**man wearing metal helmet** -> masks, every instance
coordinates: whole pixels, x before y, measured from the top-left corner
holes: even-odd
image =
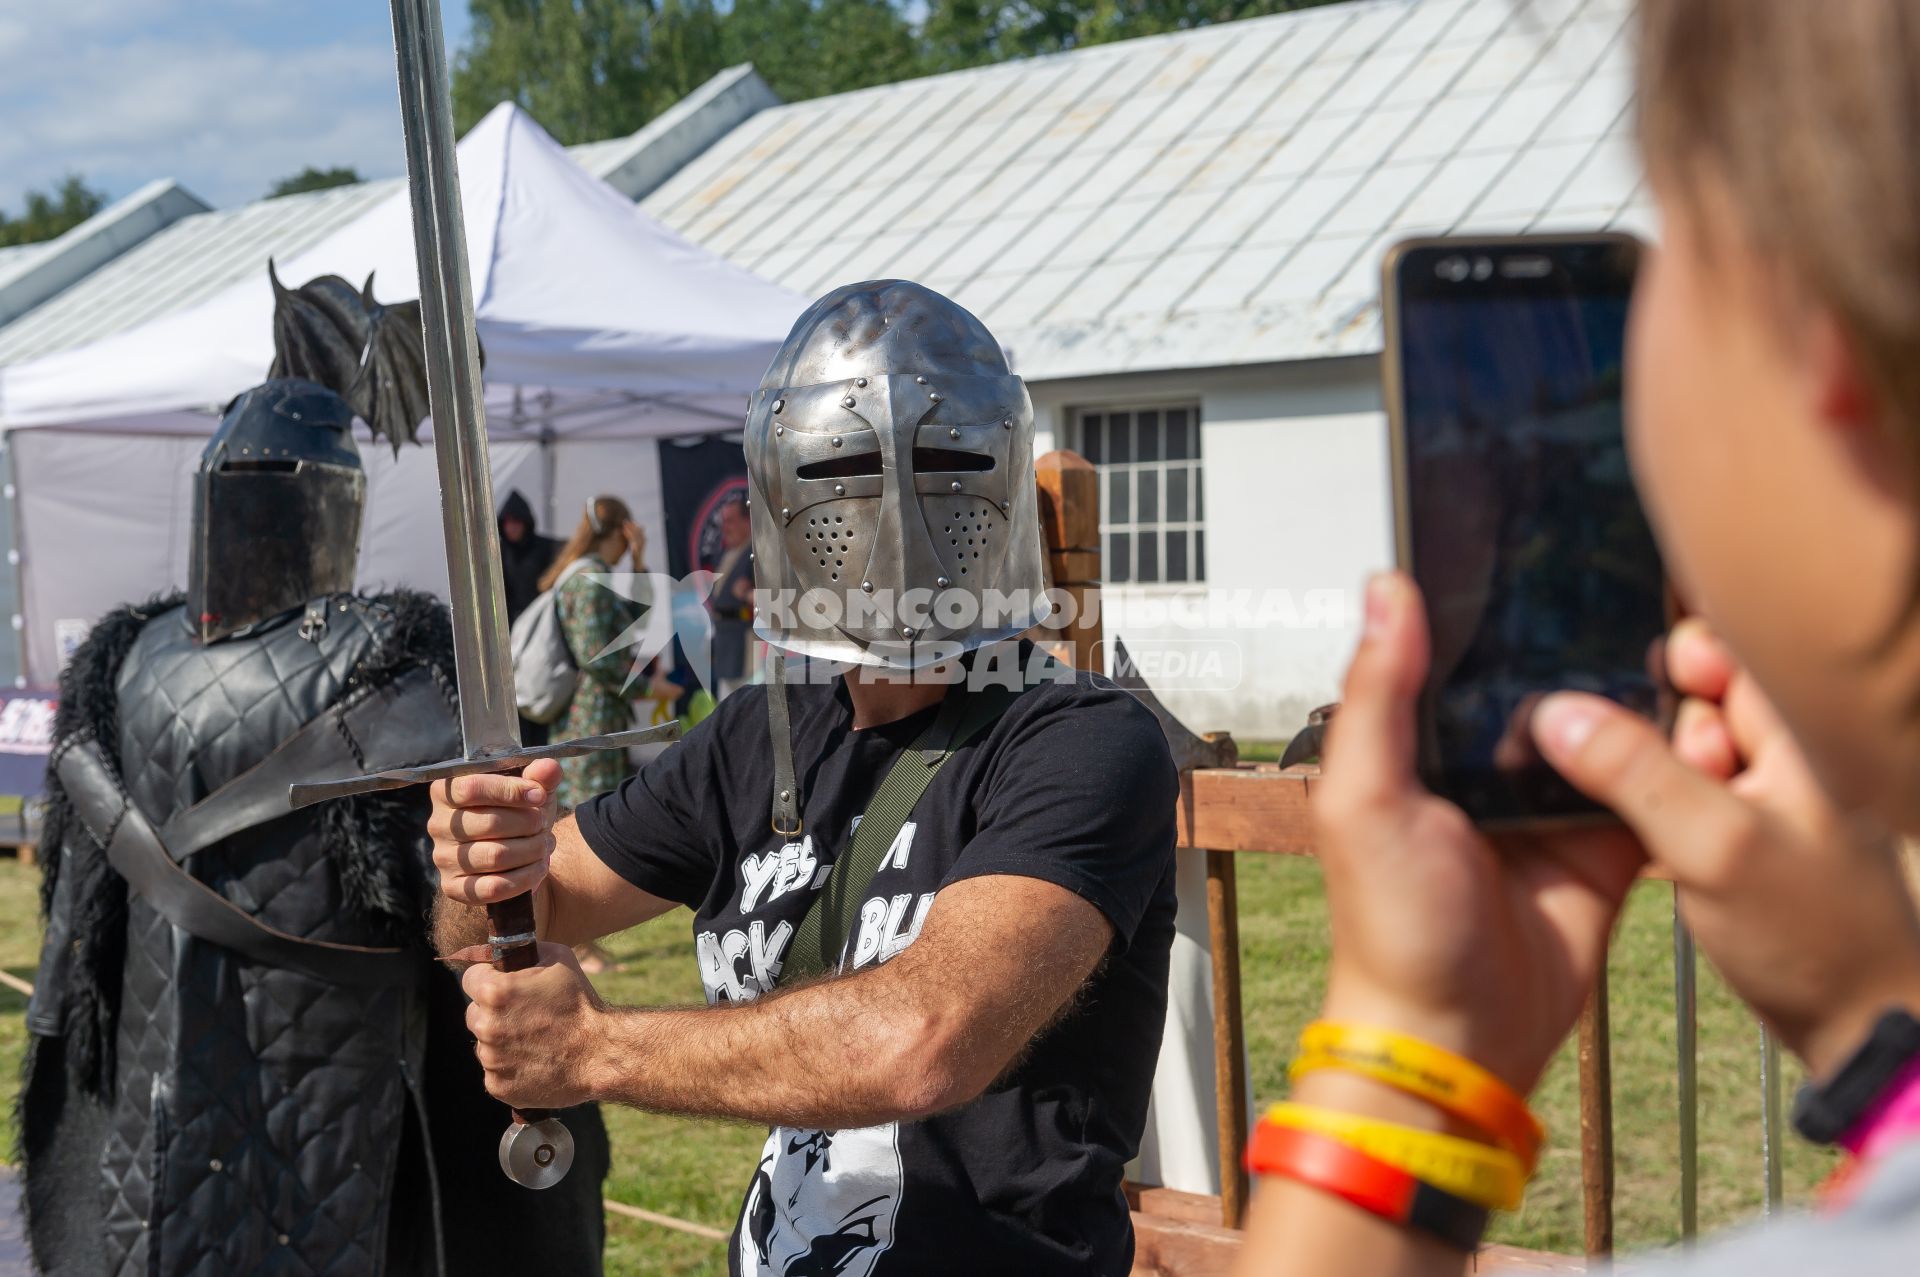
[[[27,1229],[37,1271],[81,1277],[286,1272],[354,1277],[476,1273],[492,1262],[582,1276],[600,1272],[598,1175],[535,1198],[493,1173],[458,1194],[440,1191],[449,1172],[490,1166],[504,1110],[486,1095],[462,1030],[464,1000],[425,942],[432,873],[418,830],[425,802],[400,790],[288,811],[289,780],[441,758],[459,747],[451,636],[443,605],[422,594],[353,591],[366,482],[353,432],[356,415],[394,441],[413,435],[424,412],[418,307],[383,307],[335,276],[276,290],[275,363],[269,380],[230,403],[195,473],[187,591],[106,615],[63,670],[44,830],[46,933],[32,1001],[20,1116]],[[569,1116],[603,1174],[606,1143],[593,1113]],[[568,1230],[526,1255],[503,1253],[520,1232]]]
[[[838,289],[804,313],[753,400],[747,424],[760,636],[777,651],[769,686],[746,688],[638,776],[550,828],[551,769],[538,764],[521,777],[469,777],[436,787],[432,830],[442,874],[442,945],[458,948],[485,934],[474,905],[534,887],[546,965],[512,975],[471,967],[472,1030],[493,1092],[517,1105],[552,1106],[596,1097],[651,1109],[761,1121],[771,1127],[728,1248],[733,1273],[778,1275],[1127,1274],[1133,1251],[1121,1170],[1138,1148],[1163,1020],[1173,915],[1174,770],[1156,720],[1111,682],[1051,665],[1018,636],[1045,612],[1028,394],[986,328],[952,301],[912,283],[885,280]],[[570,965],[568,946],[639,922],[688,905],[708,1009],[608,1008]]]

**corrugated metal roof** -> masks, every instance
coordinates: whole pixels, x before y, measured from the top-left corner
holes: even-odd
[[[1412,233],[1622,226],[1644,229],[1648,218],[1629,135],[1628,0],[1355,0],[1351,2],[913,81],[767,109],[746,120],[642,202],[649,213],[748,268],[812,296],[855,278],[908,276],[948,293],[982,316],[1035,378],[1370,353],[1378,349],[1377,270],[1385,246]]]
[[[0,247],[0,286],[2,286],[27,266],[36,257],[46,249],[46,242]]]
[[[181,219],[150,237],[0,331],[0,364],[17,362],[100,338],[201,301],[244,277],[263,270],[269,256],[286,257],[310,245],[400,187],[398,178],[267,200],[232,210],[218,210]]]

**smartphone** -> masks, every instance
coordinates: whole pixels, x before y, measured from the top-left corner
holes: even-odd
[[[1539,698],[1563,688],[1598,693],[1656,719],[1663,705],[1656,652],[1668,619],[1667,594],[1657,547],[1633,486],[1623,430],[1622,374],[1628,309],[1643,245],[1629,235],[1593,234],[1412,240],[1391,249],[1384,264],[1384,396],[1389,419],[1398,561],[1420,585],[1429,612],[1433,658],[1419,713],[1419,769],[1425,784],[1484,826],[1521,825],[1604,818],[1606,813],[1559,777],[1534,749],[1528,721]]]

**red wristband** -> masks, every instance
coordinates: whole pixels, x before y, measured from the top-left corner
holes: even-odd
[[[1286,1177],[1331,1194],[1395,1224],[1417,1229],[1467,1253],[1477,1249],[1488,1224],[1489,1212],[1471,1202],[1429,1185],[1404,1171],[1332,1137],[1263,1121],[1256,1126],[1247,1153],[1248,1169],[1258,1174]]]

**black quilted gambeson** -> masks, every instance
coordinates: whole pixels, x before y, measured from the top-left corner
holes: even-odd
[[[477,1069],[428,1071],[428,1036],[459,1024],[459,991],[425,948],[432,871],[426,858],[424,793],[415,789],[286,814],[215,843],[184,861],[190,872],[258,920],[299,937],[360,945],[419,947],[418,980],[390,987],[342,987],[298,971],[259,965],[173,927],[104,865],[99,849],[55,799],[57,850],[43,976],[58,958],[67,995],[38,1000],[21,1123],[31,1238],[42,1271],[79,1277],[226,1277],[231,1274],[348,1277],[436,1272],[444,1248],[454,1272],[469,1232],[569,1230],[556,1273],[599,1273],[599,1188],[607,1153],[596,1113],[570,1115],[584,1147],[571,1183],[548,1195],[451,1184],[444,1157],[423,1153],[426,1112],[469,1144],[479,1123],[496,1139],[506,1111],[480,1091]],[[444,690],[445,730],[429,758],[388,758],[375,739],[350,741],[357,766],[390,767],[457,755],[460,745],[444,613],[421,596],[341,596],[245,635],[203,646],[193,641],[179,607],[150,616],[126,644],[124,619],[102,623],[102,642],[119,642],[117,671],[83,649],[74,662],[111,680],[115,760],[129,796],[156,827],[248,770],[322,711],[380,693],[399,679],[432,679]],[[98,706],[62,704],[68,729],[99,723]],[[123,919],[124,944],[103,945],[86,930]],[[98,1020],[101,1040],[75,1051],[73,1029]],[[499,1178],[498,1168],[465,1160],[463,1175]],[[463,1041],[435,1051],[441,1060],[471,1047]]]

